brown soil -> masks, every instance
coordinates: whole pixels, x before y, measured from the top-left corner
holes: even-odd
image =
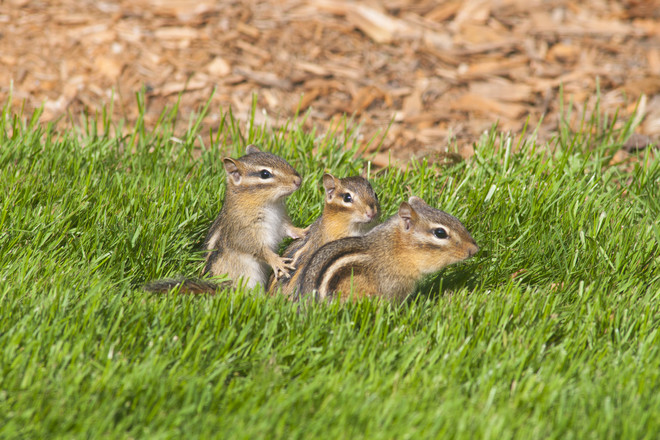
[[[545,114],[539,133],[546,139],[557,126],[560,87],[577,112],[595,106],[598,86],[603,111],[629,117],[642,95],[641,123],[636,132],[657,141],[660,134],[660,0],[590,0],[582,2],[555,0],[379,0],[360,2],[327,0],[215,1],[207,0],[55,1],[3,0],[0,7],[0,100],[6,101],[12,86],[15,106],[26,100],[28,109],[44,105],[44,122],[77,113],[83,108],[95,110],[114,99],[114,118],[136,119],[136,91],[146,88],[147,125],[153,125],[164,107],[174,105],[180,93],[182,114],[194,112],[216,91],[206,125],[218,124],[219,109],[231,106],[236,116],[246,118],[254,93],[258,98],[258,116],[277,124],[301,110],[310,112],[307,124],[323,130],[347,113],[361,122],[360,139],[365,142],[392,123],[383,145],[387,151],[376,158],[384,164],[388,153],[401,160],[443,150],[451,143],[464,158],[472,153],[472,143],[497,120],[501,129],[519,133],[527,119],[533,128]],[[66,125],[72,120],[65,117],[58,123]]]

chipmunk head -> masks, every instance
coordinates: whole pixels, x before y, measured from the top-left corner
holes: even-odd
[[[415,265],[421,274],[428,274],[436,272],[450,264],[462,261],[475,255],[479,249],[475,241],[465,227],[456,217],[431,207],[418,197],[413,196],[406,202],[402,202],[398,212],[400,233],[405,237],[403,242],[408,244],[413,251],[410,263]]]
[[[237,159],[226,157],[223,160],[226,173],[228,189],[235,191],[246,192],[261,198],[261,201],[275,201],[284,198],[300,187],[302,179],[295,169],[286,161],[280,157],[260,150],[255,145],[248,145],[246,149],[246,155]]]
[[[344,229],[348,228],[351,236],[364,234],[377,220],[380,213],[380,207],[378,198],[368,180],[360,176],[345,177],[340,179],[326,172],[323,176],[323,184],[325,191],[325,200],[324,215],[331,216],[333,220],[338,221],[337,227]]]

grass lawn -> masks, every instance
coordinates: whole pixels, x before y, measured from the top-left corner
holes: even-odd
[[[633,164],[608,165],[632,127],[613,130],[611,121],[596,113],[575,134],[564,127],[551,145],[524,144],[494,131],[477,142],[473,159],[448,168],[421,163],[403,171],[390,169],[371,174],[386,217],[395,213],[399,202],[413,193],[462,220],[482,248],[474,259],[447,269],[422,283],[415,298],[401,305],[372,301],[312,305],[304,309],[257,291],[226,291],[214,297],[148,294],[140,289],[145,282],[169,276],[198,274],[203,264],[200,243],[220,208],[225,186],[220,147],[237,156],[248,141],[286,158],[304,176],[303,186],[288,199],[291,216],[298,226],[308,225],[322,210],[321,176],[326,169],[339,177],[358,173],[364,161],[354,158],[356,129],[341,127],[326,137],[301,130],[295,121],[278,130],[253,125],[240,129],[229,113],[200,151],[199,119],[173,139],[174,110],[164,114],[160,127],[147,131],[140,122],[123,136],[105,134],[111,123],[90,120],[62,134],[36,122],[39,114],[24,116],[4,108],[0,124],[0,438],[413,438],[560,438],[657,438],[660,428],[660,159],[644,151]]]

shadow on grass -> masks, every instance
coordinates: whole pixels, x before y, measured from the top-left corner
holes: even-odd
[[[418,294],[412,297],[425,297],[434,300],[442,296],[447,292],[457,291],[465,288],[470,291],[474,291],[481,283],[480,271],[479,270],[480,264],[476,262],[473,264],[463,264],[457,267],[453,267],[443,270],[427,279],[419,285]]]
[[[479,278],[477,274],[468,270],[463,270],[459,271],[455,271],[445,276],[443,271],[422,285],[420,290],[420,294],[425,294],[431,299],[435,299],[441,296],[446,291],[454,291],[466,288],[469,290],[474,290],[479,284]]]

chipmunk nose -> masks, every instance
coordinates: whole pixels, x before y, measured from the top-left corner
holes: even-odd
[[[377,217],[379,213],[377,208],[376,205],[372,205],[374,204],[370,205],[369,204],[369,208],[367,214],[370,220],[371,219],[372,220]]]
[[[476,244],[477,243],[473,243],[468,249],[468,258],[470,258],[476,254],[478,252],[479,248]]]
[[[295,187],[299,187],[302,181],[302,178],[300,176],[296,176],[294,179],[294,184],[297,186]]]

